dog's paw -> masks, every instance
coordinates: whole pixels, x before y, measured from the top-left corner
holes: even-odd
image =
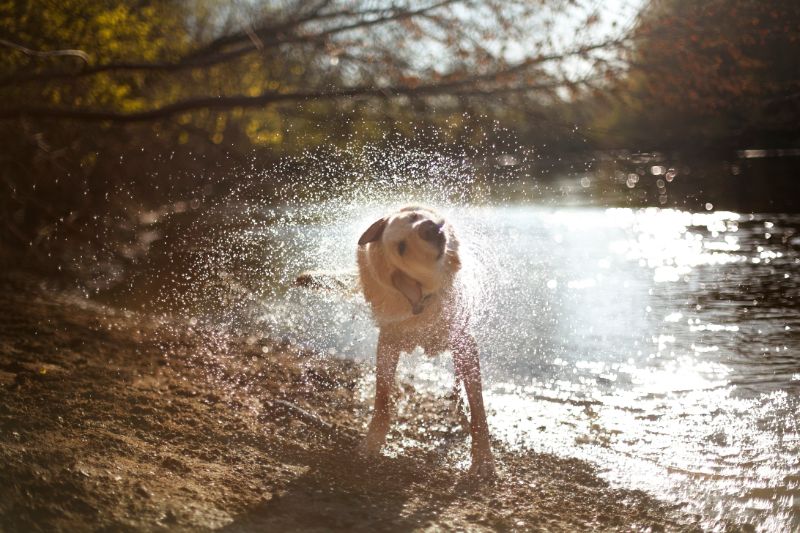
[[[364,458],[376,458],[381,455],[382,441],[368,436],[357,446],[357,453]]]
[[[494,481],[498,478],[493,460],[490,456],[489,458],[477,459],[473,460],[468,474],[471,479],[479,480],[483,482]]]

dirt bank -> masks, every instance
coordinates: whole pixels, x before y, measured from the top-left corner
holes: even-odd
[[[363,397],[364,369],[348,362],[332,361],[266,339],[240,338],[181,324],[115,311],[47,288],[22,275],[0,277],[0,529],[5,531],[102,530],[168,531],[221,529],[225,531],[486,529],[493,530],[694,530],[690,522],[641,492],[610,489],[586,462],[537,453],[515,454],[498,448],[501,479],[491,487],[471,484],[458,460],[466,457],[465,437],[447,399],[422,396],[406,385],[390,456],[368,465],[354,453],[354,444],[364,427],[369,410]]]

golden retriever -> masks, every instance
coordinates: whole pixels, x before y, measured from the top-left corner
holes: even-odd
[[[396,370],[400,354],[412,352],[419,345],[429,356],[448,351],[452,353],[457,379],[464,384],[470,410],[471,450],[470,474],[485,477],[494,476],[494,464],[483,400],[479,356],[476,342],[468,330],[469,314],[457,276],[461,264],[458,251],[459,244],[452,226],[432,208],[409,206],[381,218],[369,226],[358,241],[357,262],[361,288],[379,328],[376,368],[376,385],[373,414],[361,450],[367,455],[379,454],[390,426]],[[313,274],[303,274],[297,280],[298,285],[329,286],[330,283],[315,281]]]

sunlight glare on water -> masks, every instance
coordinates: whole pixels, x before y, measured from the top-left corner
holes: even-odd
[[[349,163],[313,160],[300,165],[302,178],[274,186],[279,203],[269,207],[240,193],[204,222],[216,229],[196,273],[205,296],[215,301],[203,317],[241,332],[256,332],[310,347],[320,354],[372,361],[378,334],[354,282],[352,291],[318,292],[289,287],[296,274],[308,269],[335,271],[354,281],[356,241],[361,232],[378,217],[404,204],[423,203],[439,209],[454,225],[464,248],[462,277],[471,295],[473,330],[481,348],[492,430],[510,445],[589,459],[612,481],[644,489],[700,514],[711,527],[722,519],[743,519],[768,528],[800,527],[800,453],[798,348],[800,279],[800,216],[714,212],[695,213],[677,210],[542,206],[507,194],[502,181],[476,180],[466,158],[402,150],[394,152],[365,148]],[[432,360],[417,355],[403,360],[403,378],[443,396],[452,382],[448,358]]]

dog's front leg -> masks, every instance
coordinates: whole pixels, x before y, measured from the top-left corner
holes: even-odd
[[[473,337],[469,334],[465,334],[454,341],[452,348],[456,375],[464,384],[470,410],[471,448],[471,461],[470,474],[482,477],[493,477],[495,473],[493,457],[491,449],[490,438],[482,394],[482,383],[478,347]]]
[[[362,447],[365,454],[374,455],[379,453],[384,443],[389,429],[391,416],[393,408],[393,395],[395,383],[395,377],[400,351],[399,347],[381,332],[378,342],[376,369],[376,385],[373,416],[368,427],[367,435]]]

